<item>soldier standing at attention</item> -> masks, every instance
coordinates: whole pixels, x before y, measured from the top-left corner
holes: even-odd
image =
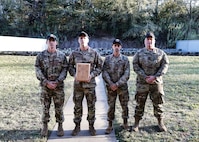
[[[64,121],[63,108],[65,99],[64,86],[64,82],[63,82],[67,75],[67,69],[68,65],[67,63],[67,59],[64,53],[61,52],[56,49],[57,43],[57,38],[55,35],[51,34],[47,37],[47,42],[48,48],[37,55],[35,64],[36,72],[36,76],[39,81],[40,79],[41,93],[41,101],[43,109],[43,113],[42,118],[43,127],[41,131],[41,135],[45,137],[48,135],[48,122],[50,121],[50,117],[49,112],[52,99],[53,99],[54,104],[55,108],[55,112],[56,122],[58,122],[58,129],[57,134],[58,136],[62,136],[64,135],[64,131],[62,125]]]
[[[113,128],[112,123],[115,117],[115,106],[117,97],[118,95],[119,99],[122,109],[123,126],[125,130],[126,129],[128,128],[128,121],[127,121],[129,117],[128,114],[128,105],[129,97],[128,86],[127,82],[129,78],[130,74],[130,66],[128,58],[120,53],[120,49],[122,48],[122,44],[120,40],[119,39],[115,39],[112,44],[113,54],[110,55],[106,57],[104,63],[103,67],[102,76],[105,82],[107,90],[108,103],[109,107],[107,115],[108,115],[108,120],[109,124],[107,130],[106,128],[105,134],[109,134],[112,132]]]
[[[155,37],[153,33],[152,32],[148,32],[145,37],[144,44],[145,44],[145,48],[140,49],[134,56],[133,61],[133,66],[134,70],[137,75],[136,90],[135,98],[136,102],[135,113],[134,118],[135,116],[135,123],[133,129],[135,132],[139,131],[138,126],[139,128],[139,122],[144,114],[144,109],[146,100],[148,95],[149,95],[151,100],[152,100],[154,111],[154,116],[157,118],[160,131],[167,131],[167,129],[163,122],[163,111],[162,106],[164,102],[163,95],[164,97],[163,85],[163,81],[162,76],[166,73],[168,69],[169,61],[167,56],[165,52],[155,47]]]
[[[74,118],[73,120],[76,126],[72,132],[71,136],[77,136],[80,131],[80,125],[82,117],[83,111],[82,104],[84,96],[85,96],[87,101],[88,111],[87,119],[89,123],[89,130],[91,135],[94,136],[96,135],[96,131],[94,127],[95,117],[95,111],[96,95],[95,88],[96,86],[95,77],[98,76],[101,72],[103,62],[99,54],[95,51],[88,45],[89,41],[89,37],[87,33],[83,31],[79,34],[78,39],[79,47],[76,51],[72,52],[69,56],[69,71],[70,75],[74,77],[74,88],[73,92],[74,112]],[[86,81],[80,81],[76,80],[76,64],[78,63],[90,63],[90,75],[88,80]]]

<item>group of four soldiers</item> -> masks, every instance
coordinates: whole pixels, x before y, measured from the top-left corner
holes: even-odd
[[[89,35],[83,31],[78,35],[79,48],[71,53],[68,62],[64,53],[56,49],[57,43],[57,37],[51,33],[47,38],[47,42],[48,48],[37,55],[35,64],[36,76],[40,82],[41,90],[41,99],[43,110],[42,120],[43,126],[41,132],[42,136],[48,136],[48,123],[50,120],[49,112],[52,99],[55,107],[55,113],[56,121],[58,124],[57,136],[64,136],[63,124],[64,120],[63,109],[65,99],[64,88],[64,80],[69,72],[74,78],[73,100],[74,104],[74,119],[75,127],[71,135],[76,136],[80,131],[80,125],[83,112],[82,107],[82,103],[84,96],[86,97],[88,112],[87,119],[89,123],[89,131],[92,136],[96,136],[96,131],[94,127],[95,117],[95,103],[97,102],[95,88],[96,86],[95,77],[101,74],[106,86],[108,103],[109,107],[107,115],[108,125],[107,129],[105,131],[106,134],[110,134],[113,129],[113,121],[115,117],[115,107],[117,96],[118,96],[122,110],[123,126],[124,130],[129,128],[128,123],[129,114],[128,105],[129,99],[128,82],[130,75],[130,64],[127,56],[121,54],[122,43],[119,39],[115,39],[112,44],[113,54],[106,56],[104,62],[98,53],[88,45],[89,41]],[[134,131],[138,131],[139,122],[144,114],[145,103],[148,95],[152,101],[154,109],[154,115],[158,121],[158,125],[161,131],[168,131],[163,122],[163,112],[162,108],[164,91],[163,90],[163,85],[162,76],[167,72],[169,61],[165,52],[160,49],[155,47],[155,37],[152,32],[148,32],[145,36],[144,45],[145,43],[145,48],[138,50],[133,59],[133,69],[137,75],[136,82],[136,91],[135,98],[136,102],[135,113],[135,123],[132,129]],[[87,81],[80,81],[76,79],[77,63],[90,63],[90,75]]]

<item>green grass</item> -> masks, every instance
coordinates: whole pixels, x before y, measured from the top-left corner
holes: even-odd
[[[169,56],[170,63],[168,72],[164,77],[165,103],[164,105],[165,123],[168,129],[168,132],[158,132],[157,125],[157,120],[153,115],[153,111],[152,104],[149,98],[148,99],[145,108],[144,118],[140,122],[140,132],[137,133],[133,132],[124,131],[119,127],[122,123],[121,114],[121,108],[118,103],[115,122],[117,139],[121,142],[130,142],[134,141],[139,142],[143,142],[153,141],[158,142],[162,141],[163,142],[186,141],[193,142],[198,141],[199,137],[199,91],[199,56]],[[130,99],[129,106],[129,110],[130,116],[129,121],[130,125],[134,125],[134,114],[135,102],[134,98],[135,90],[135,79],[136,75],[132,70],[132,58],[130,58],[131,64],[131,76],[129,82]]]
[[[162,141],[162,142],[185,141],[193,142],[198,141],[199,137],[199,96],[198,98],[199,90],[199,56],[169,56],[170,64],[168,73],[164,76],[165,104],[164,106],[165,110],[165,123],[168,129],[168,132],[158,132],[156,126],[157,122],[153,114],[153,110],[151,102],[148,98],[144,116],[140,124],[140,132],[136,133],[122,130],[119,126],[122,125],[121,108],[118,102],[117,104],[115,125],[117,139],[121,142],[127,142],[138,141],[142,142],[153,141],[157,142]],[[41,119],[41,106],[39,96],[39,82],[36,78],[34,68],[35,56],[15,56],[1,55],[0,58],[0,141],[15,141],[38,142],[43,142],[47,140],[40,137]],[[130,101],[129,102],[129,124],[133,126],[134,120],[134,114],[135,102],[134,98],[135,90],[135,78],[136,76],[132,69],[132,57],[129,57],[131,64],[131,76],[129,82]],[[72,92],[72,78],[69,74],[65,81],[65,85],[66,101]],[[52,130],[55,124],[54,111],[53,105],[52,104],[51,113],[51,120],[49,124],[49,129]]]

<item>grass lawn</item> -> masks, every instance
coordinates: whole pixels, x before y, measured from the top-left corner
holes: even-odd
[[[140,132],[136,133],[122,130],[119,126],[122,124],[121,113],[121,108],[118,102],[117,104],[115,125],[117,138],[119,142],[146,141],[171,141],[169,142],[178,141],[198,141],[199,137],[199,96],[198,98],[199,90],[199,56],[169,56],[170,64],[168,73],[164,76],[165,102],[164,109],[165,107],[165,123],[169,131],[162,133],[157,131],[157,122],[153,114],[153,110],[149,98],[146,105],[144,117],[140,123]],[[35,56],[17,56],[1,55],[0,58],[0,129],[0,141],[10,141],[43,142],[47,140],[40,137],[41,119],[41,106],[39,96],[39,82],[36,78],[34,68]],[[133,115],[134,115],[135,102],[134,98],[135,90],[135,74],[133,71],[131,65],[131,76],[129,82],[129,90],[130,94],[129,111],[130,116],[128,124],[133,125],[134,121]],[[72,92],[72,78],[69,74],[65,82],[65,86],[66,101]],[[52,104],[51,113],[51,120],[49,124],[49,129],[52,130],[55,123],[53,107]],[[129,57],[131,64],[132,66],[132,57]]]

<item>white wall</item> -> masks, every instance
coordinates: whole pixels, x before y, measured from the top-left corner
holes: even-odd
[[[176,45],[176,49],[178,50],[181,50],[183,52],[199,52],[199,40],[179,40],[181,41],[177,41]]]
[[[5,36],[0,36],[0,51],[31,51],[29,52],[34,51],[39,52],[44,50],[46,47],[46,39],[34,38],[17,37]]]

